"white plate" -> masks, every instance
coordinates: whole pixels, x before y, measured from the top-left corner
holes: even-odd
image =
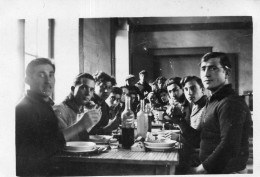
[[[162,151],[172,149],[175,147],[158,147],[144,146],[147,148],[151,149],[153,151]]]
[[[108,143],[109,141],[112,137],[113,136],[105,135],[90,135],[89,137],[89,141],[97,143]]]
[[[82,149],[75,150],[69,149],[64,149],[64,151],[69,152],[92,152],[96,150],[96,148],[92,149],[87,149],[89,150],[85,149],[86,150]]]
[[[168,147],[172,148],[175,144],[177,141],[175,140],[167,140],[169,139],[165,140],[165,142],[157,142],[159,143],[154,142],[150,142],[146,141],[144,142],[146,146],[158,148],[156,147]]]
[[[65,149],[68,150],[75,151],[90,150],[95,149],[96,147],[96,143],[91,142],[79,141],[70,141],[72,142],[67,142],[66,145]]]

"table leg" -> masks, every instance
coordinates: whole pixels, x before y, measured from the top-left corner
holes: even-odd
[[[175,169],[176,165],[166,165],[164,166],[160,165],[158,166],[159,165],[155,166],[155,173],[153,174],[158,175],[174,175],[175,173]]]
[[[170,165],[169,167],[169,171],[168,175],[174,175],[175,173],[175,169],[176,165]]]

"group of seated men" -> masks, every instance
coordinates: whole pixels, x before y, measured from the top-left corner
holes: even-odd
[[[86,73],[81,73],[75,78],[68,95],[62,103],[55,105],[51,99],[55,83],[55,66],[50,60],[43,58],[35,59],[27,65],[25,81],[30,87],[25,96],[16,107],[16,149],[17,175],[51,175],[49,158],[56,152],[64,147],[66,141],[81,140],[88,140],[88,136],[98,134],[102,135],[109,134],[119,127],[121,114],[124,108],[125,95],[131,96],[131,108],[136,113],[141,99],[145,99],[153,109],[165,107],[164,120],[169,123],[169,128],[173,125],[177,125],[181,131],[181,137],[184,147],[180,154],[181,160],[176,172],[187,174],[202,174],[241,173],[245,172],[248,158],[248,137],[252,121],[249,109],[243,100],[237,95],[228,82],[228,77],[231,71],[231,65],[225,53],[217,52],[212,52],[204,55],[201,60],[200,66],[201,80],[198,76],[175,77],[167,79],[160,76],[154,83],[148,84],[146,80],[147,72],[144,70],[139,73],[140,80],[135,84],[135,75],[129,75],[124,86],[116,87],[116,79],[103,72],[99,72],[93,75]],[[192,157],[194,148],[199,148],[199,157]],[[205,89],[209,90],[210,95],[205,95]]]

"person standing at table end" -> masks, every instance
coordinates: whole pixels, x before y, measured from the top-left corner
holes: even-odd
[[[44,176],[51,175],[51,163],[50,158],[59,150],[63,149],[66,140],[83,130],[90,131],[93,126],[100,120],[100,113],[97,111],[90,111],[84,115],[82,119],[76,124],[72,126],[67,130],[62,132],[58,127],[58,121],[52,108],[53,102],[50,97],[52,96],[55,83],[55,66],[49,59],[43,58],[39,58],[31,61],[26,68],[26,76],[25,81],[30,87],[26,94],[18,104],[16,107],[16,117],[15,126],[16,140],[15,138],[16,146],[16,176]]]
[[[250,111],[244,100],[238,96],[232,88],[232,85],[228,83],[228,78],[230,75],[231,69],[231,65],[227,56],[225,53],[217,52],[211,52],[204,55],[201,60],[200,67],[200,72],[204,87],[210,91],[211,95],[207,102],[205,112],[202,118],[201,127],[200,154],[199,154],[201,163],[199,166],[190,169],[190,174],[218,174],[241,173],[246,173],[246,166],[249,155],[249,134],[252,121]],[[187,136],[192,136],[191,134],[187,134]]]
[[[139,88],[135,85],[135,76],[131,74],[130,74],[126,77],[125,81],[126,83],[125,85],[129,91],[129,92],[136,93],[138,97],[138,101],[139,103],[140,99],[144,99],[144,95],[140,92]]]
[[[151,86],[147,83],[146,78],[147,80],[148,72],[145,70],[143,70],[139,72],[139,81],[135,84],[136,88],[137,86],[138,88],[145,98],[148,94],[148,93],[152,91]]]

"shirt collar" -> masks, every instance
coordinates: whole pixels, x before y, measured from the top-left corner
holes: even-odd
[[[232,88],[232,85],[231,84],[227,84],[225,85],[219,90],[210,97],[210,101],[214,100],[215,99],[221,100],[222,99],[225,97],[229,96],[227,95],[235,94],[235,92]]]
[[[45,101],[43,96],[40,94],[36,92],[31,90],[27,90],[27,96],[33,99],[34,100],[40,101],[41,102],[46,103],[51,106],[55,105],[54,104],[53,100],[52,100],[50,97],[48,101]]]
[[[76,113],[82,113],[83,111],[83,106],[81,107],[79,107],[75,100],[75,97],[71,94],[68,96],[67,97],[63,102],[65,104],[70,108]]]
[[[203,95],[198,101],[193,104],[196,105],[200,106],[203,105],[204,106],[206,102],[207,96],[206,95]],[[204,105],[203,104],[204,104]]]

